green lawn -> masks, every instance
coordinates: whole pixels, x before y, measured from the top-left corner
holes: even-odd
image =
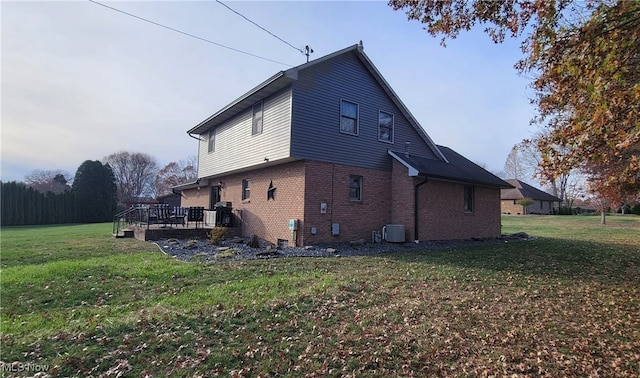
[[[603,227],[598,216],[504,216],[504,233],[523,231],[535,236],[535,240],[454,250],[400,253],[369,257],[320,259],[308,258],[201,264],[183,263],[167,257],[153,244],[127,239],[111,238],[111,224],[2,228],[0,292],[1,361],[15,365],[3,367],[3,376],[33,376],[36,367],[53,376],[295,376],[551,376],[639,376],[640,366],[640,216],[611,216]]]

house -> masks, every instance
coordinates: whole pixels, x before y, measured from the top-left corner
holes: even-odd
[[[434,240],[500,237],[501,233],[500,218],[500,189],[511,186],[449,148],[435,144],[405,106],[358,44],[276,74],[189,130],[188,134],[198,139],[198,184],[192,183],[182,187],[182,205],[212,208],[220,201],[230,207],[243,236],[254,234],[275,243],[291,245],[371,239],[387,225],[393,225],[393,240]]]
[[[576,214],[594,214],[599,212],[599,210],[587,199],[588,200],[579,199],[575,199],[573,203],[573,213]]]
[[[553,214],[560,207],[562,200],[554,196],[516,179],[508,179],[507,182],[514,187],[501,189],[501,213],[506,214],[522,215],[529,214]],[[532,201],[531,205],[525,206],[519,203],[524,199],[528,199]]]

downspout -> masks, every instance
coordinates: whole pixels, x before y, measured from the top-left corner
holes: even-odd
[[[200,158],[199,160],[200,154],[200,144],[199,142],[197,148],[198,146],[197,152],[198,150],[197,163],[197,171],[201,170],[200,169]],[[187,132],[188,136],[201,142],[206,141],[198,136],[196,136],[193,135],[189,132]],[[200,177],[199,176],[197,179],[198,183],[200,179]],[[183,194],[181,190],[181,198]],[[199,172],[196,172],[196,174],[199,174]]]
[[[428,181],[427,177],[425,175],[424,181],[422,181],[414,186],[414,241],[416,244],[419,243],[419,235],[418,231],[419,223],[419,213],[418,209],[419,199],[419,187],[427,183]]]

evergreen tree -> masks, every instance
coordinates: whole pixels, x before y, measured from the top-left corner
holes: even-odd
[[[87,160],[81,164],[76,173],[73,185],[73,191],[77,197],[77,202],[79,209],[78,220],[81,222],[93,223],[111,221],[116,210],[117,198],[117,188],[115,178],[110,166],[97,161]]]

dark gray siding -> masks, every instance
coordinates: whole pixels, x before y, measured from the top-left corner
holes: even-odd
[[[352,53],[344,54],[301,70],[292,91],[292,123],[291,156],[297,158],[315,160],[378,169],[391,170],[391,159],[387,153],[388,149],[400,152],[404,151],[406,141],[410,142],[410,151],[412,155],[428,158],[435,158],[434,152],[430,149],[356,55]],[[359,104],[359,136],[340,133],[340,99],[345,99]],[[394,144],[378,141],[378,115],[380,110],[394,114]]]

